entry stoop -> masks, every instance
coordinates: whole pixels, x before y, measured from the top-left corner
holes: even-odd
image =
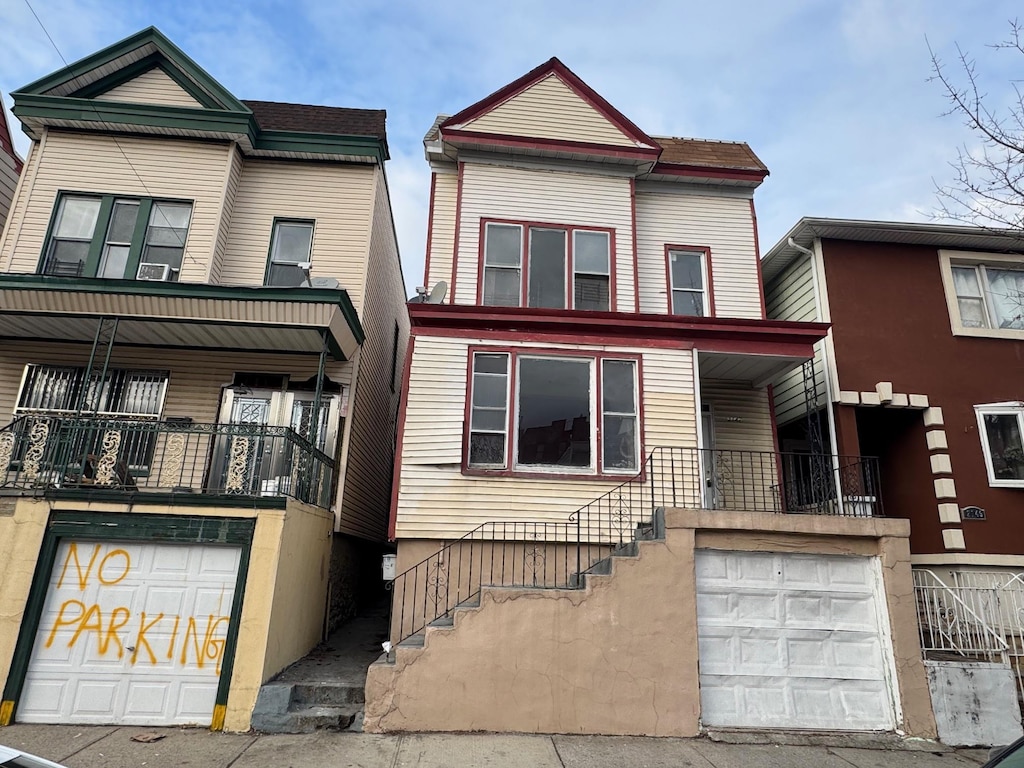
[[[363,683],[350,681],[335,683],[270,683],[261,687],[251,721],[252,729],[267,733],[309,733],[319,730],[348,730],[357,717],[361,720],[364,701]]]

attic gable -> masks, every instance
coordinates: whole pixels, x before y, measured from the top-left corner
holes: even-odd
[[[661,150],[656,143],[557,59],[553,58],[517,80],[443,122],[439,129],[444,140],[479,144],[548,146],[553,149],[577,148],[584,152],[593,151],[655,156]]]
[[[203,104],[159,67],[154,67],[94,97],[101,100],[129,103],[156,104],[171,106],[194,108],[203,108]]]

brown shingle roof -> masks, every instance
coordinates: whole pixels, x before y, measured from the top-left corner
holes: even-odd
[[[242,100],[244,104],[252,110],[259,125],[262,129],[349,136],[370,136],[386,141],[386,111],[260,101]]]
[[[767,172],[767,168],[745,142],[726,142],[674,137],[654,137],[663,150],[659,158],[659,163],[751,170]]]

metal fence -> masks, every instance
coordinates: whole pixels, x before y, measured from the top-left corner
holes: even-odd
[[[247,424],[201,424],[151,419],[118,419],[33,415],[20,417],[0,431],[0,488],[34,491],[65,488],[209,494],[240,497],[285,496],[329,508],[334,461],[290,428]]]
[[[882,514],[876,459],[762,452],[709,450],[660,446],[650,453],[641,472],[572,513],[566,521],[493,521],[484,523],[398,575],[392,583],[393,595],[391,640],[396,643],[417,634],[434,621],[447,620],[456,606],[476,598],[483,586],[580,589],[585,583],[581,576],[599,567],[612,553],[652,534],[657,509],[677,507],[762,512],[865,516]]]

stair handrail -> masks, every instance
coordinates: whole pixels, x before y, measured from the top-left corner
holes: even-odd
[[[933,570],[924,568],[913,568],[914,574],[927,574],[954,604],[975,620],[978,626],[983,629],[983,633],[991,636],[998,644],[997,648],[977,650],[988,650],[1005,653],[1011,649],[1004,637],[993,628],[957,594],[955,590],[943,581]],[[946,634],[951,646],[955,645],[954,639],[946,633],[939,627],[940,634]],[[919,589],[930,585],[918,584],[915,578],[915,596]],[[961,653],[965,652],[963,648],[953,648]]]

